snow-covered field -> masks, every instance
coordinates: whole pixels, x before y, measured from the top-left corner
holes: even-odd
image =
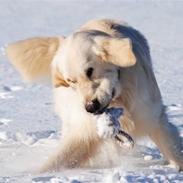
[[[68,182],[76,183],[81,182],[102,182],[106,183],[141,182],[183,182],[183,174],[170,167],[165,166],[161,155],[154,144],[149,139],[142,139],[135,148],[122,158],[121,165],[115,168],[107,169],[73,170],[67,170],[59,173],[38,175],[36,171],[39,167],[55,149],[60,135],[60,123],[58,119],[54,114],[52,108],[52,95],[50,86],[32,85],[27,85],[22,82],[20,77],[11,66],[4,54],[3,46],[10,42],[34,36],[68,35],[77,28],[89,19],[98,18],[116,18],[125,20],[138,29],[146,36],[149,41],[153,60],[155,73],[160,87],[164,101],[167,106],[167,111],[171,122],[177,125],[181,135],[183,137],[183,49],[183,1],[179,0],[166,1],[128,0],[130,1],[110,0],[72,0],[0,0],[0,103],[0,183],[13,182],[21,183],[32,182],[36,183],[47,182],[53,183]]]

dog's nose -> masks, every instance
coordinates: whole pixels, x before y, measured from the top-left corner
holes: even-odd
[[[96,99],[92,100],[92,101],[87,103],[85,107],[87,112],[93,113],[99,110],[100,108],[100,101],[99,103],[98,99]]]

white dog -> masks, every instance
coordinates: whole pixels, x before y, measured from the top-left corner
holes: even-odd
[[[30,81],[40,79],[47,77],[52,79],[54,90],[55,111],[62,120],[62,138],[59,151],[50,159],[42,169],[42,171],[60,170],[62,168],[66,168],[97,166],[106,166],[114,163],[119,154],[119,146],[111,139],[104,139],[98,135],[96,122],[94,114],[101,113],[109,106],[119,107],[124,108],[125,112],[123,117],[120,121],[123,128],[135,138],[141,136],[148,136],[152,139],[169,162],[177,166],[180,170],[183,169],[183,156],[181,152],[182,148],[181,141],[176,127],[169,123],[162,103],[161,96],[152,68],[149,48],[146,39],[138,31],[124,23],[113,20],[94,20],[87,23],[77,31],[68,37],[39,38],[35,38],[18,42],[11,44],[7,47],[7,55],[12,62],[25,79]],[[113,126],[109,125],[105,128],[108,133]]]

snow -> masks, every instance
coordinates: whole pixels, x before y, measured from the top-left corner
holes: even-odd
[[[58,143],[60,134],[60,123],[57,117],[53,113],[52,91],[50,87],[46,86],[30,84],[28,85],[22,82],[20,77],[10,64],[5,56],[4,49],[7,44],[14,41],[35,36],[69,35],[81,25],[87,21],[94,18],[118,18],[126,21],[139,30],[147,37],[150,45],[154,68],[158,83],[162,93],[163,99],[167,107],[167,111],[170,121],[178,127],[182,138],[183,136],[183,77],[182,73],[183,67],[183,54],[182,50],[183,44],[183,23],[182,19],[183,13],[182,9],[183,5],[183,1],[160,1],[150,1],[143,0],[139,1],[131,0],[97,0],[88,1],[80,0],[53,0],[41,0],[37,1],[17,0],[1,0],[0,5],[0,23],[1,27],[0,32],[0,183],[23,183],[30,182],[39,183],[43,182],[54,183],[67,182],[65,183],[94,182],[114,183],[135,182],[183,182],[183,173],[179,173],[175,168],[165,165],[161,155],[154,144],[148,139],[141,139],[135,147],[123,156],[119,167],[104,169],[98,169],[66,170],[58,173],[48,174],[38,174],[37,171],[41,165],[55,149]]]

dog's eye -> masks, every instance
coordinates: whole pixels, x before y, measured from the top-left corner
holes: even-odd
[[[93,70],[95,70],[91,67],[87,69],[86,74],[89,79],[90,79],[93,73]]]

